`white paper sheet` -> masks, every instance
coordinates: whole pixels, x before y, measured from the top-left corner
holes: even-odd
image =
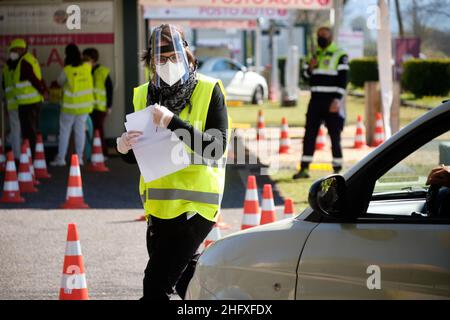
[[[181,170],[189,165],[189,157],[186,151],[184,143],[180,141],[176,135],[168,129],[160,128],[153,124],[151,110],[152,106],[131,114],[126,115],[126,119],[125,126],[128,131],[140,131],[144,133],[133,148],[134,153],[141,173],[145,182],[149,182],[177,171]]]

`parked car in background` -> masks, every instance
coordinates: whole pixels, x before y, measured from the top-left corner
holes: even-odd
[[[198,262],[195,273],[188,287],[187,298],[194,299],[450,299],[450,210],[444,206],[449,204],[450,189],[438,185],[426,186],[427,176],[434,167],[450,159],[450,101],[430,111],[401,130],[342,175],[333,175],[316,181],[311,187],[309,195],[310,206],[295,218],[283,220],[234,233],[215,242],[204,251]]]
[[[235,61],[228,58],[218,57],[204,60],[199,60],[199,67],[198,72],[222,80],[223,84],[225,88],[228,100],[239,100],[256,104],[261,105],[268,96],[268,86],[264,77],[253,71],[248,71],[246,67]]]

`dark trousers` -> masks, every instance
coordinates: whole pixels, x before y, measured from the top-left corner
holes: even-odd
[[[98,110],[93,110],[91,114],[90,114],[93,124],[94,129],[98,129],[100,134],[102,145],[102,150],[104,155],[107,155],[107,147],[105,143],[104,136],[104,124],[107,114],[107,112],[103,112]]]
[[[313,157],[315,150],[316,139],[318,134],[319,129],[322,123],[325,123],[331,140],[333,159],[342,159],[341,134],[344,127],[345,119],[337,113],[330,113],[329,110],[332,100],[328,99],[312,99],[309,103],[306,118],[305,133],[303,143],[303,156]],[[301,168],[308,168],[311,161],[301,159]],[[342,170],[342,164],[334,163],[333,161],[333,170]]]
[[[147,229],[147,248],[149,256],[149,261],[145,270],[145,274],[143,282],[143,300],[169,300],[175,288],[180,297],[184,299],[188,284],[194,273],[197,260],[200,255],[195,253],[213,227],[214,222],[207,220],[198,214],[187,220],[185,213],[174,219],[159,219],[152,216]]]
[[[18,111],[19,113],[19,117],[21,128],[22,139],[28,139],[29,141],[32,154],[34,155],[35,148],[37,136],[39,129],[39,115],[41,107],[40,102],[35,104],[23,105],[19,105]]]

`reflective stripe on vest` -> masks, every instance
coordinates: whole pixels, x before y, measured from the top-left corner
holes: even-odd
[[[38,80],[42,80],[42,77],[40,68],[39,63],[36,58],[27,52],[23,55],[19,61],[14,73],[15,96],[18,105],[23,105],[34,104],[43,101],[43,97],[36,88],[32,85],[30,81],[26,80],[22,81],[20,80],[21,72],[21,66],[23,61],[28,62],[32,67],[34,74]]]
[[[147,197],[148,199],[157,200],[172,200],[181,199],[185,200],[205,203],[212,204],[217,204],[219,201],[219,194],[213,193],[193,191],[189,190],[171,189],[162,189],[148,188],[147,191],[148,196]]]
[[[5,63],[3,70],[3,79],[5,87],[5,97],[7,101],[7,110],[14,110],[18,109],[18,105],[15,94],[14,75],[14,70],[9,69],[8,65],[6,64]]]
[[[141,175],[139,188],[144,204],[146,215],[151,215],[163,219],[171,219],[190,211],[197,212],[206,219],[214,221],[219,208],[224,188],[225,176],[226,150],[221,159],[217,160],[204,159],[186,147],[191,157],[191,165],[181,170],[147,183],[144,182]],[[218,83],[223,93],[224,90],[220,80],[198,75],[198,82],[191,97],[192,110],[188,114],[188,108],[184,108],[179,116],[183,120],[195,125],[197,129],[203,131],[214,86]],[[135,111],[143,109],[147,106],[147,99],[148,83],[135,88],[133,100]]]
[[[64,88],[62,110],[64,113],[76,115],[91,113],[94,105],[93,84],[93,79],[91,73],[91,65],[87,63],[83,63],[82,65],[74,67],[70,65],[65,67],[64,69],[67,79],[66,83],[64,84]]]
[[[310,88],[311,92],[330,93],[339,93],[345,96],[346,90],[336,86],[314,86]]]
[[[101,65],[95,69],[93,73],[94,89],[94,96],[95,102],[94,109],[105,112],[107,108],[107,100],[106,93],[105,82],[111,70]]]

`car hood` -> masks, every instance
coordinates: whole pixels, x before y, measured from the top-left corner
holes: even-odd
[[[191,287],[204,288],[219,299],[235,298],[248,299],[293,299],[295,294],[296,271],[300,254],[308,236],[317,223],[303,221],[299,216],[298,218],[286,219],[273,223],[248,229],[228,236],[217,241],[204,251],[198,262]]]

